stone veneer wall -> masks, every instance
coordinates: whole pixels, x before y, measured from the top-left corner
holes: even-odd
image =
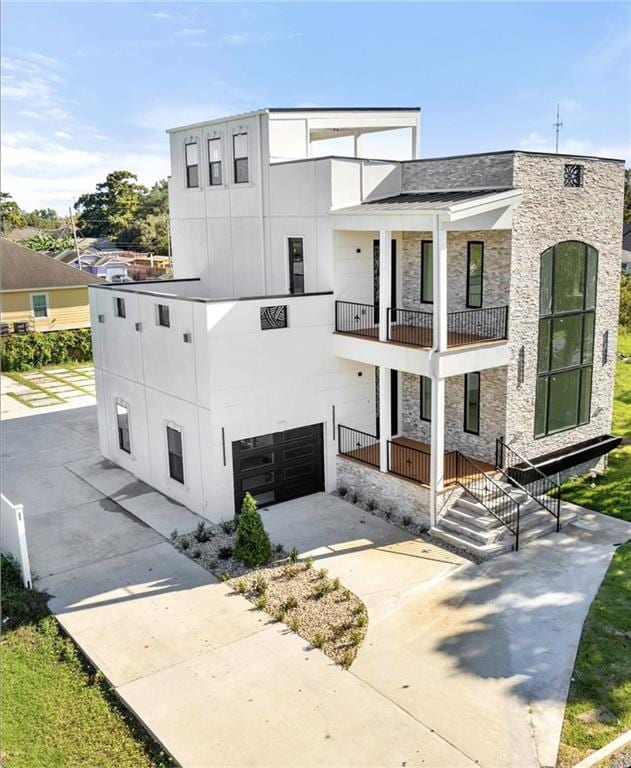
[[[512,184],[512,174],[513,154],[508,152],[491,154],[403,162],[401,166],[402,172],[401,192],[433,190],[468,189],[477,187],[496,188],[510,188]]]
[[[467,241],[484,241],[483,292],[483,308],[508,305],[511,275],[511,233],[507,230],[491,231],[449,232],[447,239],[448,267],[448,311],[458,311],[466,309],[467,261]],[[420,257],[422,240],[432,240],[432,232],[402,232],[401,237],[401,254],[400,259],[402,308],[432,312],[432,305],[420,303]]]
[[[611,428],[614,377],[615,371],[620,272],[620,244],[623,198],[623,164],[618,162],[560,156],[542,156],[515,152],[513,186],[523,190],[523,200],[515,210],[513,219],[509,332],[511,358],[507,389],[505,434],[508,443],[529,457],[547,453],[608,432]],[[534,430],[539,304],[540,256],[548,248],[559,242],[573,239],[583,241],[595,247],[599,254],[591,416],[589,424],[539,439],[534,439]],[[564,163],[578,163],[584,166],[584,187],[564,188]],[[517,360],[521,344],[525,347],[524,383],[519,387],[517,380]],[[604,331],[609,331],[609,360],[603,365],[602,349]]]
[[[452,377],[446,380],[445,391],[445,451],[458,450],[471,457],[494,463],[496,438],[503,435],[506,421],[506,391],[507,367],[482,370],[480,384],[480,435],[474,435],[464,431],[464,375]],[[401,417],[400,434],[427,443],[431,441],[431,423],[420,419],[420,380],[418,376],[406,373],[400,373],[400,407]]]
[[[391,474],[381,472],[377,469],[345,457],[337,456],[337,488],[345,488],[350,492],[356,493],[360,499],[366,502],[373,501],[377,507],[383,510],[391,509],[400,516],[409,515],[415,522],[429,526],[430,494],[429,488],[420,485],[403,479]]]

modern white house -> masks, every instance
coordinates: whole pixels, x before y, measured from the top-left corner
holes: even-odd
[[[427,523],[435,535],[485,557],[560,527],[557,482],[566,475],[601,467],[619,440],[610,436],[617,327],[624,164],[618,160],[512,151],[417,160],[420,114],[418,108],[265,109],[170,130],[172,172],[169,183],[174,280],[90,288],[100,444],[103,455],[211,521],[231,518],[249,490],[262,506],[323,490],[345,489],[379,506]],[[410,160],[386,160],[361,157],[369,133],[407,132]],[[321,156],[320,143],[340,138],[351,149],[350,156]]]

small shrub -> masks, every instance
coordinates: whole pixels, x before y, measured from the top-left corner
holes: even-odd
[[[361,643],[362,639],[362,633],[357,630],[353,630],[350,634],[350,643],[353,647],[357,647]]]
[[[324,646],[325,640],[324,636],[317,632],[312,641],[313,646],[319,649],[320,649]]]
[[[348,494],[348,490],[347,488],[342,486],[338,490],[339,496],[343,498]]]
[[[350,600],[352,595],[350,591],[347,589],[343,589],[342,592],[342,598],[345,602]]]
[[[228,535],[232,534],[235,530],[236,524],[234,520],[223,520],[220,522],[220,526],[223,532]]]
[[[368,511],[373,511],[376,509],[377,505],[374,499],[370,499],[367,504],[367,507]]]
[[[345,669],[349,669],[353,662],[355,658],[355,652],[348,650],[343,656],[341,662],[341,666]]]
[[[261,611],[266,609],[267,605],[267,598],[263,595],[257,599],[255,604],[257,609]]]
[[[284,609],[282,608],[278,608],[280,609],[277,609],[274,615],[275,620],[279,622],[283,622],[285,619],[286,613]]]
[[[389,521],[392,519],[393,513],[391,509],[389,508],[384,511],[384,516],[387,521]]]
[[[405,528],[410,526],[412,522],[412,518],[408,515],[404,515],[402,518],[402,524]]]
[[[202,556],[202,552],[201,548],[197,547],[196,547],[192,550],[191,554],[194,559],[198,559]]]
[[[279,543],[275,545],[274,549],[277,554],[281,554],[282,553],[284,548],[283,545],[284,544]]]
[[[230,579],[230,575],[228,572],[224,571],[219,575],[220,580],[223,582],[225,582],[229,580]]]
[[[183,536],[180,540],[180,546],[182,550],[187,550],[189,547],[189,540],[184,537]]]
[[[247,591],[248,587],[247,582],[243,579],[239,579],[236,584],[235,587],[235,591],[240,594],[245,594]]]
[[[289,596],[285,601],[284,606],[285,610],[289,610],[294,609],[298,607],[298,601],[296,597],[294,596]]]
[[[295,578],[298,573],[298,569],[296,565],[291,565],[291,564],[284,567],[283,572],[286,577],[291,578]]]
[[[341,588],[341,584],[340,579],[336,577],[332,582],[332,588],[335,592]]]
[[[359,497],[357,493],[356,492],[352,492],[350,495],[350,502],[353,504],[357,504]]]
[[[205,521],[200,521],[197,526],[196,530],[194,534],[195,539],[200,543],[204,543],[210,540],[211,536],[210,532],[206,527]]]
[[[292,548],[289,552],[289,559],[291,563],[295,563],[298,561],[299,553],[298,549],[296,547],[292,547]]]
[[[297,633],[298,633],[300,625],[299,622],[298,618],[294,616],[295,617],[292,617],[288,625],[292,632]]]
[[[364,605],[360,603],[361,604],[356,605],[354,609],[354,613],[357,615],[358,614],[364,613],[365,611]]]
[[[313,557],[309,556],[304,561],[304,569],[307,571],[312,569],[313,565]]]
[[[92,358],[91,328],[80,329],[46,332],[35,332],[22,335],[16,334],[0,339],[0,366],[3,371],[26,371],[30,369],[73,362],[91,362]]]
[[[214,570],[217,568],[218,564],[218,563],[216,559],[212,559],[209,563],[208,565],[209,569]]]
[[[176,541],[178,537],[178,533],[177,529],[175,529],[171,532],[170,536],[170,540],[174,542]]]
[[[234,551],[232,547],[228,546],[223,546],[218,549],[217,556],[220,560],[229,560],[232,556]]]
[[[356,619],[356,623],[358,627],[363,628],[367,623],[367,617],[365,612],[360,612],[362,613],[358,613]]]
[[[331,587],[328,582],[322,581],[316,588],[314,595],[315,599],[319,600],[323,598],[330,593]]]
[[[254,590],[257,595],[263,595],[266,591],[268,587],[268,583],[264,576],[258,573],[255,579],[253,585]]]
[[[326,568],[321,568],[317,573],[318,579],[323,580],[327,577],[328,571]]]
[[[256,503],[250,494],[246,493],[244,499],[241,512],[238,517],[237,532],[237,539],[235,549],[235,557],[248,567],[254,567],[266,564],[270,561],[272,555],[271,544],[267,533],[264,528],[260,515],[256,509]]]

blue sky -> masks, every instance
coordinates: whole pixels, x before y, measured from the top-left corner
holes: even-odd
[[[350,105],[422,107],[421,154],[427,156],[516,148],[550,151],[554,144],[553,124],[557,100],[562,111],[561,151],[631,158],[629,133],[631,6],[620,3],[331,3],[231,4],[193,3],[4,3],[2,23],[3,83],[3,187],[25,208],[52,206],[64,211],[74,196],[93,188],[111,169],[133,170],[147,185],[169,173],[167,127],[267,106]],[[400,154],[392,140],[377,147],[381,156]]]

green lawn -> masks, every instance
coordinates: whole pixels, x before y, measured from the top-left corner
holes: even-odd
[[[569,768],[593,751],[604,746],[631,726],[631,541],[618,548],[588,615],[584,626],[567,703],[560,747],[558,764],[560,768]],[[563,489],[563,497],[576,503],[631,522],[631,445],[626,445],[611,454],[608,468],[602,477],[587,477],[566,484]],[[618,360],[613,432],[631,437],[631,361]],[[631,356],[631,334],[620,336],[619,351]]]
[[[1,642],[2,706],[1,740],[2,744],[1,764],[7,768],[165,768],[173,764],[150,739],[109,690],[101,675],[89,667],[72,641],[63,635],[56,620],[47,612],[45,595],[24,589],[15,568],[2,557],[3,631]]]

